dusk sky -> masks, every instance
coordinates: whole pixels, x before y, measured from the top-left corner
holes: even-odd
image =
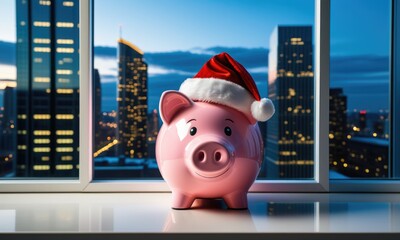
[[[267,90],[266,82],[268,62],[269,36],[276,25],[314,25],[314,0],[250,0],[246,1],[224,0],[203,0],[199,1],[183,0],[148,0],[144,1],[128,0],[109,1],[105,0],[95,0],[95,30],[94,35],[96,50],[95,67],[99,69],[104,88],[103,109],[108,111],[115,108],[115,91],[107,91],[104,89],[113,89],[116,83],[116,48],[121,28],[122,37],[136,45],[145,52],[145,58],[149,65],[149,109],[157,107],[159,94],[164,90],[178,88],[181,82],[199,70],[202,64],[219,51],[227,51],[247,68],[257,82],[261,95],[266,96]],[[349,109],[367,109],[375,111],[388,106],[388,68],[390,17],[390,0],[333,0],[331,8],[331,87],[344,87],[344,92],[349,98]],[[15,41],[15,22],[7,21],[0,24],[0,79],[8,78],[15,79],[15,56],[6,55]],[[1,1],[0,14],[3,19],[15,19],[15,2],[11,0]],[[367,106],[365,102],[366,98],[371,99]]]

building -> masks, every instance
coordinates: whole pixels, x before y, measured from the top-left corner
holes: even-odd
[[[361,133],[363,133],[367,131],[367,112],[365,110],[361,110],[359,113],[359,120],[358,125]]]
[[[15,96],[15,88],[8,86],[4,88],[3,101],[3,107],[1,113],[2,117],[0,121],[1,129],[0,134],[0,151],[4,154],[10,154],[15,155],[16,145],[16,119]]]
[[[17,21],[17,164],[16,177],[78,177],[79,161],[79,8],[79,0],[59,1],[25,0],[16,0]]]
[[[153,109],[153,111],[152,112],[148,114],[148,123],[147,127],[148,131],[147,133],[148,139],[146,139],[150,142],[155,142],[159,131],[160,126],[159,125],[159,115],[157,109]]]
[[[157,109],[153,109],[153,111],[152,112],[148,114],[147,133],[148,154],[148,158],[156,159],[155,158],[155,148],[156,138],[157,138],[160,126],[159,125],[159,115]]]
[[[270,41],[268,84],[268,94],[275,106],[276,113],[268,122],[268,128],[266,146],[266,162],[262,170],[268,179],[288,179],[293,178],[307,179],[313,177],[314,150],[314,84],[313,61],[312,26],[278,26],[274,30],[271,36]]]
[[[101,134],[102,110],[101,112],[101,93],[102,95],[101,88],[101,84],[100,75],[98,69],[94,69],[93,73],[94,87],[94,107],[95,105],[93,121],[94,121],[94,130],[93,128],[94,134],[94,148],[93,148],[95,152],[101,148],[101,142],[104,137]]]
[[[343,89],[339,88],[330,88],[330,98],[329,107],[330,105],[329,114],[329,155],[330,169],[337,170],[337,167],[347,159],[347,137],[348,133],[347,128],[347,97],[343,93]]]
[[[119,142],[117,150],[121,165],[125,165],[125,158],[146,158],[147,156],[147,97],[147,64],[143,58],[143,53],[138,47],[123,39],[119,39],[118,44],[118,62],[119,66],[118,71],[119,72],[118,79],[119,80],[117,97],[118,107],[118,119],[117,123],[118,127],[118,131],[117,138]]]
[[[382,139],[371,137],[353,137],[347,141],[347,145],[348,157],[345,161],[339,163],[336,167],[338,172],[350,177],[373,178],[389,178],[389,172],[388,157],[389,139]]]

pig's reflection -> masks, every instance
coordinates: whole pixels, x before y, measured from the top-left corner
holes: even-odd
[[[177,210],[171,209],[169,215],[166,220],[163,231],[166,232],[254,232],[256,229],[249,210],[234,210],[228,209],[222,200],[196,200],[191,209],[187,210]]]

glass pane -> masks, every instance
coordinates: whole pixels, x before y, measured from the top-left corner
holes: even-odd
[[[0,15],[9,20],[1,23],[0,38],[1,55],[0,60],[0,110],[0,176],[4,178],[77,178],[79,167],[79,6],[78,0],[63,1],[35,0],[14,0],[1,1]]]
[[[389,0],[356,0],[352,1],[336,0],[331,2],[331,34],[330,111],[330,179],[362,178],[391,178],[391,164],[389,156],[389,135],[390,131],[389,122],[389,88],[390,76],[389,69],[390,63],[389,59],[390,49],[390,20],[391,12]]]
[[[314,65],[313,61],[314,35],[314,0],[290,1],[184,1],[180,0],[166,1],[155,0],[143,1],[103,1],[95,0],[94,5],[94,68],[93,72],[94,90],[94,179],[161,179],[155,159],[155,141],[162,122],[158,113],[158,105],[162,92],[168,90],[178,90],[183,81],[194,76],[212,56],[221,52],[227,52],[247,69],[254,79],[262,97],[269,97],[275,103],[276,115],[266,123],[259,123],[264,144],[264,159],[258,179],[314,179]]]

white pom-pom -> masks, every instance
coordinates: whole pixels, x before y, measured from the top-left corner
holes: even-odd
[[[274,105],[273,104],[271,100],[266,98],[263,98],[259,101],[254,101],[251,106],[251,111],[252,115],[257,121],[261,121],[262,122],[266,121],[272,117],[275,111]]]

